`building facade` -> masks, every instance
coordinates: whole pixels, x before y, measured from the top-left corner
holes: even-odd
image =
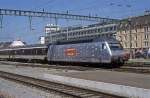
[[[150,48],[150,15],[143,15],[145,16],[133,17],[129,19],[131,20],[127,19],[121,20],[124,21],[120,23],[118,27],[118,32],[117,30],[116,38],[119,40],[123,47],[124,48],[128,50],[131,48],[133,50],[142,49],[146,49]]]
[[[41,41],[39,43],[41,44],[45,44],[45,36],[40,36],[39,40]]]
[[[91,24],[93,25],[82,26],[76,27],[72,27],[62,28],[60,29],[55,31],[51,31],[51,33],[47,33],[45,37],[46,43],[46,44],[58,41],[65,40],[79,40],[85,38],[94,37],[92,38],[103,36],[115,36],[117,31],[117,24]]]
[[[45,27],[45,37],[41,39],[44,39],[45,42],[43,43],[45,44],[49,43],[51,40],[51,36],[50,35],[54,34],[52,33],[60,30],[60,27],[56,25],[52,24],[47,24]]]

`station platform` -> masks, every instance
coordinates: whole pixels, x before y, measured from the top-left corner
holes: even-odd
[[[48,70],[44,70],[35,68],[35,69],[30,68],[22,67],[22,69],[12,68],[0,67],[0,71],[5,71],[19,74],[23,75],[37,78],[49,81],[60,83],[64,84],[78,87],[82,88],[96,91],[110,94],[117,95],[130,98],[150,98],[150,75],[144,74],[129,73],[110,71],[101,70],[91,71],[79,71],[61,72],[49,72]]]
[[[144,59],[140,58],[142,59],[128,59],[130,60],[126,63],[138,63],[149,64],[150,66],[150,59]]]

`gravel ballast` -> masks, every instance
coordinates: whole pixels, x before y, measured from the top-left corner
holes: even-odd
[[[20,84],[7,80],[6,80],[2,78],[0,78],[0,98],[71,98],[73,97],[69,97],[56,92],[53,92],[41,90],[33,87],[31,87],[24,85]]]

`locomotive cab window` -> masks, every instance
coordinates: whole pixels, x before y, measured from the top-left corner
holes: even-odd
[[[106,47],[105,43],[102,43],[102,49],[106,49]]]
[[[118,49],[123,49],[120,43],[109,43],[110,50],[111,49],[115,50]]]

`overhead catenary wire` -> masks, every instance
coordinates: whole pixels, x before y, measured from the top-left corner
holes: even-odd
[[[114,2],[110,1],[113,3],[108,2],[107,4],[110,6],[117,6],[118,8],[123,7],[127,7],[128,8],[132,7],[132,4],[128,3],[130,4],[124,4],[124,5],[117,2]],[[38,9],[42,8],[43,11],[47,10],[44,8],[53,3],[54,3],[55,0],[50,0],[45,2],[42,4],[36,6],[38,7],[34,7]],[[87,7],[75,9],[74,10],[78,12],[78,11],[82,11],[87,10],[92,8],[93,9],[100,9],[96,7],[98,6],[100,6],[94,3],[93,6],[91,5]],[[123,12],[123,13],[121,12],[123,11],[113,11],[111,10],[113,14],[117,14],[117,16],[123,17],[118,14],[124,15],[123,14],[134,13],[135,13],[135,10],[132,11],[134,12],[129,12],[128,10]],[[73,11],[69,10],[68,9],[68,13],[71,13]],[[141,12],[137,10],[136,12]],[[104,13],[106,12],[101,12]],[[91,12],[90,14],[92,14]]]
[[[3,15],[0,15],[0,28],[2,31],[3,25]]]
[[[110,1],[108,0],[106,3],[107,6],[102,8],[101,11],[102,9],[101,13],[107,13],[103,10],[108,8],[108,6],[111,7],[118,7],[120,10],[120,6],[122,9],[123,7],[128,8],[131,10],[131,9],[133,5],[131,2],[126,3],[124,3],[128,1],[126,0],[121,0],[122,2],[122,3],[118,1]],[[78,9],[72,9],[68,11],[73,12],[79,12],[87,10],[91,9],[89,10],[94,9],[98,9],[96,10],[101,9],[96,7],[101,6],[99,4],[91,3],[90,6]],[[121,12],[123,11],[114,11],[110,9],[110,10],[114,15],[114,13],[118,14],[122,13],[120,14],[125,14],[123,13]],[[130,13],[132,12],[129,13],[129,10],[125,10],[127,11],[124,13],[132,14]],[[95,14],[95,16],[99,15],[100,14]],[[89,15],[93,14],[89,12]],[[137,12],[136,8],[135,10],[132,10],[135,11],[136,10],[136,11],[137,13],[138,11]],[[91,5],[92,4],[94,5]]]
[[[34,10],[42,8],[42,10],[46,7],[44,6],[49,6],[47,5],[51,4],[57,0],[47,0],[49,1],[45,2],[44,3],[33,7],[31,10]]]
[[[43,13],[45,10],[43,7],[49,4],[54,2],[55,1],[57,0],[48,0],[48,1],[42,4],[36,6],[31,9],[32,10],[37,10],[35,9],[39,8],[37,9],[42,8]],[[32,18],[33,17],[29,16],[29,26],[31,32],[32,30]],[[43,20],[46,20],[44,18],[43,16]]]

